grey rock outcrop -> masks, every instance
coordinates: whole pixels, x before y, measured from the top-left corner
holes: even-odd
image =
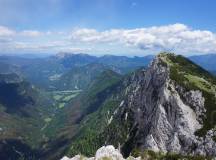
[[[96,151],[95,156],[95,157],[88,158],[80,155],[77,155],[72,158],[70,158],[66,157],[66,156],[61,159],[62,160],[125,160],[119,150],[114,148],[114,146],[109,145],[107,146],[103,146]],[[139,156],[138,158],[133,158],[133,160],[140,160]]]
[[[118,113],[114,114],[120,116],[129,119],[133,119],[133,127],[137,129],[135,134],[129,133],[129,139],[137,139],[133,147],[134,148],[140,148],[141,150],[150,149],[155,151],[172,152],[183,154],[192,154],[190,155],[198,154],[208,156],[216,156],[216,144],[212,138],[216,133],[213,131],[209,131],[207,135],[203,137],[196,137],[195,132],[201,128],[203,124],[201,116],[205,115],[206,110],[204,106],[205,99],[200,91],[198,90],[185,91],[181,86],[177,85],[174,81],[170,79],[170,69],[169,65],[165,65],[163,59],[160,55],[155,58],[146,71],[143,71],[137,75],[133,75],[132,82],[127,88],[125,93],[127,97],[125,98],[124,103],[119,106]],[[128,111],[133,113],[128,114]],[[128,118],[128,115],[132,116]]]

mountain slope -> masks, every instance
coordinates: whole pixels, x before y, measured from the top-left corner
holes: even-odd
[[[212,71],[210,72],[214,75],[216,75],[216,71]]]
[[[123,80],[119,91],[111,93],[111,99],[107,99],[99,109],[82,122],[83,126],[77,137],[73,142],[67,155],[73,155],[80,152],[87,155],[91,155],[101,146],[109,143],[117,147],[120,143],[122,152],[126,156],[149,149],[154,151],[171,152],[186,154],[210,156],[216,156],[216,143],[214,142],[216,135],[215,128],[216,122],[214,118],[214,111],[216,104],[215,91],[216,85],[215,78],[210,74],[189,60],[181,56],[176,56],[173,54],[164,53],[157,56],[150,65],[146,71],[140,70]]]
[[[92,82],[87,90],[79,95],[79,96],[72,100],[70,104],[67,105],[70,107],[66,108],[69,117],[72,122],[79,123],[88,115],[95,112],[96,110],[100,108],[103,103],[111,94],[114,91],[115,87],[119,85],[121,77],[120,75],[110,70],[107,70],[103,72]]]
[[[5,74],[7,73],[18,72],[19,69],[15,66],[14,65],[10,65],[6,63],[0,62],[0,73]]]
[[[216,61],[216,54],[206,54],[208,55],[203,55],[191,56],[188,58],[197,64],[201,66],[207,70],[209,71],[216,70],[216,65],[215,67]]]
[[[0,74],[0,159],[14,159],[36,157],[38,156],[38,150],[41,143],[47,139],[48,135],[45,134],[42,129],[46,124],[45,119],[53,114],[54,111],[53,102],[46,97],[36,88],[30,84],[14,73],[9,73],[7,74]]]
[[[79,54],[65,53],[61,53],[56,55],[56,59],[58,59],[65,67],[70,68],[87,65],[88,64],[94,63],[98,63],[111,67],[116,68],[118,69],[120,73],[124,74],[132,71],[141,67],[146,66],[147,66],[149,62],[153,59],[154,56],[148,55],[150,56],[138,57],[133,57],[119,56],[107,55],[99,57],[93,56],[86,54]]]
[[[92,63],[95,63],[97,59],[97,57],[86,54],[81,54],[83,53],[78,54],[66,53],[58,53],[55,57],[59,60],[61,64],[62,64],[67,68],[71,68],[75,67],[82,66]]]
[[[47,147],[43,151],[43,155],[42,155],[44,159],[56,159],[60,158],[64,155],[65,151],[70,145],[73,141],[81,126],[81,122],[89,115],[97,110],[102,106],[104,102],[111,94],[114,90],[115,87],[119,85],[122,76],[116,73],[111,70],[105,70],[94,79],[86,90],[82,92],[76,97],[59,112],[54,120],[52,120],[47,128],[48,131],[53,130],[52,127],[56,128],[57,134],[53,138],[53,142],[49,143]],[[58,128],[55,127],[58,126]]]
[[[47,57],[49,58],[33,59],[34,61],[30,64],[25,65],[21,65],[20,69],[24,77],[33,84],[37,86],[38,87],[48,90],[54,90],[56,89],[54,85],[56,82],[56,81],[60,79],[61,75],[67,72],[69,70],[63,66],[63,65],[59,63],[59,61],[51,57]]]
[[[111,88],[113,88],[106,98],[101,100],[101,103],[92,103],[95,105],[89,105],[97,107],[97,110],[96,110],[90,114],[81,121],[81,127],[72,142],[72,145],[68,152],[69,157],[78,153],[81,153],[88,156],[92,156],[94,152],[98,149],[98,147],[103,145],[107,143],[105,141],[107,135],[105,133],[107,125],[112,122],[112,114],[116,109],[124,98],[124,94],[127,90],[127,86],[131,83],[131,77],[136,76],[134,73],[133,76],[127,76],[119,81],[119,83],[112,85]],[[120,134],[125,131],[123,130],[121,131],[123,132],[109,133],[111,137],[111,135],[116,134],[116,138],[112,140],[117,147],[118,143],[118,142],[124,138],[125,134]],[[143,68],[136,72],[138,72],[142,74],[143,70]],[[120,125],[121,129],[124,129],[124,125]],[[92,98],[90,99],[95,99],[95,98],[94,94]],[[95,87],[97,88],[97,83],[95,83]],[[99,86],[103,86],[103,83],[99,83],[102,84]],[[108,142],[109,145],[112,142]],[[117,136],[121,136],[122,137],[117,137]],[[115,123],[113,124],[117,124],[119,123]]]
[[[111,69],[110,67],[97,63],[93,63],[78,67],[74,67],[60,77],[59,80],[56,81],[55,86],[57,88],[60,90],[71,90],[80,89],[82,90],[88,88],[89,84],[98,76],[104,71],[110,68]]]
[[[78,84],[78,88],[84,88],[88,85],[85,82],[93,78],[96,74],[92,73],[90,67],[95,68],[97,63],[96,73],[99,70],[104,70],[105,67],[119,73],[124,74],[128,73],[142,66],[146,66],[154,56],[138,57],[133,57],[133,58],[122,56],[114,56],[108,55],[100,57],[93,56],[85,54],[60,53],[54,56],[39,58],[30,58],[18,56],[0,56],[0,71],[4,72],[9,69],[6,65],[10,65],[10,70],[14,69],[13,70],[21,75],[30,82],[36,86],[43,89],[50,91],[59,89],[59,87],[68,88],[66,87],[73,88],[76,86],[77,81],[82,80]],[[80,69],[80,72],[87,72],[89,68],[90,71],[85,78],[85,76],[80,77],[76,74]],[[86,71],[82,71],[83,68]],[[66,84],[64,87],[64,83]]]
[[[98,58],[98,62],[104,64],[104,65],[113,66],[117,68],[122,72],[120,73],[126,73],[134,71],[134,70],[148,65],[154,57],[154,56],[151,55],[142,57],[132,57],[120,56],[106,55]]]
[[[0,72],[5,68],[15,73],[20,75],[36,86],[47,90],[52,90],[53,88],[53,82],[54,84],[56,79],[57,81],[61,75],[67,71],[67,70],[59,61],[59,60],[53,57],[35,58],[30,58],[22,57],[14,55],[15,56],[0,56],[0,67],[5,67],[1,69],[0,68]]]

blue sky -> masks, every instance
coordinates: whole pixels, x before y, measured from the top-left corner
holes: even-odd
[[[216,53],[216,25],[215,21],[216,17],[216,0],[0,0],[0,53],[43,53],[72,52],[84,52],[98,55],[103,54],[138,55],[152,54],[164,50],[168,50],[184,54],[197,54]]]

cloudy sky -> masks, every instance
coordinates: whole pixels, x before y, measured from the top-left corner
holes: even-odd
[[[186,55],[216,53],[216,1],[214,0],[0,0],[0,54],[40,53],[49,53],[54,54],[60,52],[64,52],[87,53],[97,55],[109,54],[122,55],[127,55],[131,56],[136,55],[140,56],[149,54],[153,54],[162,51],[170,51]]]

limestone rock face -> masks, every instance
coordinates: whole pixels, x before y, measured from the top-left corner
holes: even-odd
[[[127,97],[122,105],[116,114],[117,116],[126,117],[131,120],[132,118],[136,133],[130,134],[128,140],[134,139],[132,148],[139,148],[142,150],[148,149],[156,151],[181,153],[182,154],[198,154],[212,156],[216,156],[216,143],[212,140],[212,136],[216,134],[211,131],[211,136],[208,134],[202,138],[195,136],[195,132],[202,127],[203,122],[201,116],[205,116],[206,110],[204,106],[205,99],[199,90],[186,91],[180,86],[170,79],[170,69],[168,65],[164,65],[160,56],[155,58],[146,71],[141,74],[133,76],[132,83],[128,88]],[[129,110],[131,113],[127,114]],[[128,117],[129,114],[132,117]],[[126,144],[124,147],[128,147]]]

